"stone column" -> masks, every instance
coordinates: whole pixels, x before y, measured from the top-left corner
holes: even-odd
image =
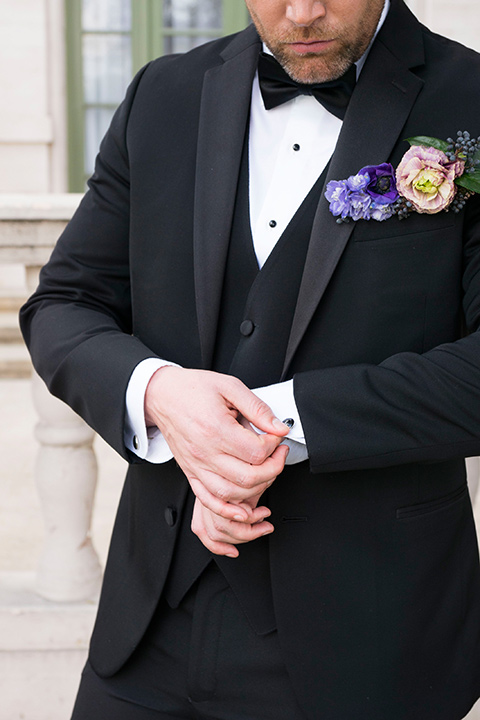
[[[93,448],[94,432],[65,404],[51,395],[40,377],[35,372],[32,381],[34,403],[39,419],[34,432],[39,445],[35,469],[36,482],[45,522],[46,537],[38,568],[35,589],[43,597],[57,601],[79,601],[97,596],[101,585],[102,570],[89,534],[97,479],[97,464]]]
[[[35,429],[35,436],[39,444],[35,470],[35,477],[44,517],[46,536],[37,571],[35,589],[41,596],[54,601],[77,601],[96,597],[100,590],[102,570],[90,537],[90,530],[97,478],[97,464],[93,447],[94,433],[79,416],[64,403],[50,394],[43,380],[34,372],[32,378],[33,400],[39,419]],[[39,266],[30,265],[25,268],[28,291],[33,293],[38,281]]]

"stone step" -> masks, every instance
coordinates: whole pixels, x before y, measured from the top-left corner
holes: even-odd
[[[31,361],[27,350],[24,344],[19,342],[9,342],[0,344],[0,378],[7,378],[14,379],[31,377],[32,369]]]
[[[0,344],[7,343],[22,343],[22,337],[19,325],[18,317],[18,313],[13,311],[0,311]]]
[[[26,295],[13,295],[10,293],[5,293],[0,290],[0,312],[11,312],[18,313],[21,307],[27,299]]]
[[[34,593],[34,574],[26,572],[0,573],[0,683],[1,687],[0,720],[64,720],[70,716],[79,682],[81,670],[86,660],[87,649],[96,611],[96,604],[92,602],[78,603],[55,603],[44,600]]]

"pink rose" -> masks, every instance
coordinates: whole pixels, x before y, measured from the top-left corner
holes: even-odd
[[[431,214],[439,212],[450,205],[456,193],[455,178],[463,174],[465,166],[463,161],[450,162],[445,153],[432,147],[414,145],[407,151],[397,169],[396,176],[398,193],[409,201],[417,212]]]

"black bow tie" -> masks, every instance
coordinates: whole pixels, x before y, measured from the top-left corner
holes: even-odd
[[[314,96],[327,110],[337,117],[343,120],[347,106],[356,83],[356,68],[353,64],[344,75],[336,80],[315,84],[302,84],[295,81],[288,75],[276,59],[271,55],[261,52],[259,58],[258,70],[260,87],[265,107],[269,110],[302,94]]]

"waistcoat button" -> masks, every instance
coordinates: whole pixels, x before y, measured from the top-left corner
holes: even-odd
[[[254,329],[254,323],[250,320],[245,320],[241,323],[240,327],[240,331],[243,336],[247,337],[251,335],[253,333]]]
[[[169,527],[173,527],[176,523],[177,517],[177,512],[176,508],[172,506],[168,506],[165,510],[164,516],[166,522]]]

